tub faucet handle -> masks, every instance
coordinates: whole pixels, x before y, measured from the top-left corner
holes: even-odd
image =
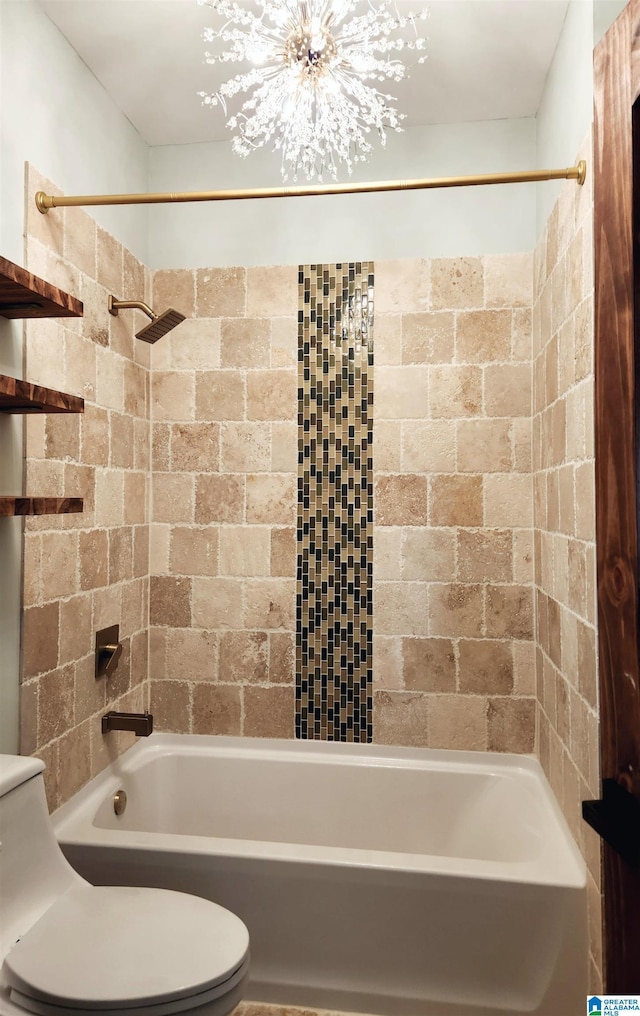
[[[114,625],[96,632],[95,657],[95,677],[110,676],[115,670],[122,654],[123,648],[119,638],[119,625]]]

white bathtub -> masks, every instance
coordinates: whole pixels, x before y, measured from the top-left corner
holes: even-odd
[[[248,998],[264,1001],[396,1016],[569,1016],[583,1012],[587,978],[585,868],[537,761],[521,756],[238,738],[155,734],[137,744],[54,815],[54,825],[65,854],[83,876],[96,883],[160,886],[195,893],[216,901],[241,916],[250,930],[252,963]],[[125,789],[129,801],[122,817],[115,816],[112,799],[117,789]]]

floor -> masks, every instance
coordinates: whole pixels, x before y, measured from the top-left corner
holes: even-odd
[[[241,1003],[234,1011],[232,1016],[354,1016],[354,1014],[338,1013],[334,1011],[310,1009],[287,1006],[283,1007],[264,1003],[247,1001]]]

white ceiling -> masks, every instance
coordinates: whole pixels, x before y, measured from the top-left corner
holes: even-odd
[[[214,91],[230,74],[204,63],[203,28],[220,24],[212,10],[191,0],[39,0],[42,7],[150,146],[180,144],[228,139],[223,110],[203,107],[197,93],[202,90]],[[420,0],[396,0],[399,11],[429,7],[431,18],[420,24],[427,38],[428,61],[413,68],[407,80],[387,88],[398,97],[398,109],[408,115],[404,126],[535,116],[567,9],[569,0]]]

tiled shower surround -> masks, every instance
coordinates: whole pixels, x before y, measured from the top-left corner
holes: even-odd
[[[108,709],[139,711],[148,705],[148,604],[149,346],[134,340],[132,312],[114,318],[107,313],[108,294],[145,298],[149,272],[124,248],[81,209],[43,217],[28,201],[25,258],[29,270],[84,300],[84,319],[37,320],[26,322],[23,375],[32,381],[85,398],[83,415],[48,415],[26,417],[26,493],[84,497],[84,513],[25,519],[20,752],[36,754],[46,762],[45,779],[51,808],[64,801],[136,739],[130,734],[100,735],[100,715]],[[113,678],[94,679],[95,631],[119,623],[124,652]],[[29,168],[26,195],[53,186]]]
[[[294,732],[294,673],[296,616],[297,394],[297,267],[156,272],[152,297],[158,306],[170,302],[190,318],[152,349],[153,458],[151,560],[151,637],[152,709],[160,730],[292,737]]]
[[[188,319],[152,348],[133,339],[134,313],[109,317],[107,295],[142,296],[148,283],[144,269],[81,210],[44,217],[29,212],[28,265],[86,300],[83,321],[29,325],[26,375],[87,397],[85,416],[28,420],[28,486],[56,494],[86,494],[87,509],[83,515],[28,521],[25,558],[25,660],[23,696],[23,748],[52,756],[53,803],[60,802],[132,739],[130,735],[101,737],[98,721],[103,707],[141,708],[147,703],[146,598],[149,581],[150,696],[157,729],[289,737],[295,734],[298,393],[297,266],[159,271],[152,276],[151,306],[179,308]],[[531,421],[531,256],[378,262],[375,267],[373,670],[373,740],[380,743],[530,751],[534,748]],[[91,672],[94,630],[118,621],[132,646],[133,668],[121,665],[114,681],[95,683]],[[79,757],[66,776],[58,761],[70,758],[64,736]],[[61,703],[54,726],[44,718]],[[146,557],[150,522],[150,564]]]
[[[376,263],[374,476],[375,480],[374,578],[374,742],[485,750],[532,751],[534,746],[532,566],[530,315],[531,301],[531,258],[527,255]]]
[[[531,257],[518,256],[379,263],[375,264],[373,626],[374,742],[500,750],[533,751],[535,723],[532,581],[531,383]],[[299,436],[297,421],[297,267],[157,272],[154,281],[154,303],[171,303],[193,316],[152,350],[153,510],[151,565],[152,706],[159,725],[173,730],[293,737],[295,715],[296,473]]]
[[[372,686],[373,462],[374,267],[366,263],[345,264],[300,266],[298,282],[298,476],[296,642],[296,733],[297,737],[359,742],[372,740]]]
[[[599,797],[598,698],[596,632],[594,452],[593,409],[594,388],[593,359],[593,215],[592,180],[581,189],[565,184],[535,251],[535,296],[533,321],[534,431],[533,447],[536,626],[536,654],[538,755],[574,835],[587,861],[591,965],[590,990],[597,991],[602,977],[600,839],[581,817],[581,800]],[[589,158],[590,144],[586,144],[578,158]]]

